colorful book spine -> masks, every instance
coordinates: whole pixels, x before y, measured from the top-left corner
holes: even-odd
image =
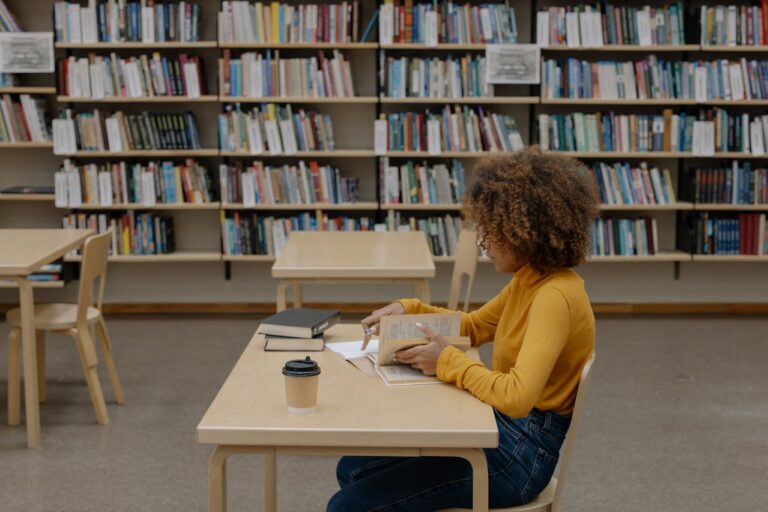
[[[756,46],[768,44],[768,3],[764,0],[758,5],[701,5],[700,10],[700,45],[737,46]]]
[[[29,142],[51,142],[51,137],[46,116],[46,105],[45,100],[38,98],[33,98],[29,95],[23,94],[19,96],[19,101],[14,102],[9,94],[5,94],[0,101],[0,142],[12,143]]]
[[[748,161],[739,162],[734,160],[731,167],[715,168],[698,168],[694,170],[693,198],[696,203],[715,204],[730,204],[739,205],[768,204],[768,168],[753,168],[752,164]]]
[[[610,217],[594,219],[592,226],[592,256],[650,256],[659,252],[656,220],[650,217],[628,218],[617,218]]]
[[[728,214],[714,214],[707,212],[698,215],[695,220],[693,249],[695,254],[714,255],[768,255],[768,227],[766,223],[766,214],[740,213],[736,215]]]
[[[402,204],[433,205],[460,205],[465,187],[464,170],[460,161],[456,159],[452,160],[450,167],[444,164],[428,165],[426,161],[420,163],[411,161],[398,165],[391,165],[388,158],[381,158],[379,174],[381,201],[384,205]]]
[[[493,95],[492,86],[487,83],[485,57],[479,55],[473,56],[469,54],[463,57],[442,59],[437,57],[429,58],[390,57],[386,58],[383,88],[387,97],[398,98],[414,97],[435,98],[487,97]]]
[[[628,163],[611,163],[600,162],[593,164],[590,169],[598,189],[601,204],[610,205],[667,205],[677,202],[673,186],[670,170],[656,167],[649,168],[646,162],[642,162],[637,166],[633,166]]]
[[[387,221],[387,230],[392,231],[419,231],[424,234],[431,252],[435,256],[443,256],[450,257],[455,256],[458,237],[462,227],[462,222],[459,216],[451,215],[424,217],[418,217],[405,215],[398,211],[390,211]]]
[[[92,229],[100,233],[104,233],[111,229],[110,254],[115,256],[168,254],[175,251],[175,239],[173,218],[153,213],[138,213],[131,210],[123,214],[97,214],[75,213],[64,216],[62,220],[62,227],[66,229]]]

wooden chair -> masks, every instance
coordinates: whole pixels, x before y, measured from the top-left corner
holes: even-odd
[[[539,494],[535,500],[520,506],[505,508],[491,509],[491,512],[559,512],[561,495],[569,465],[577,427],[581,416],[592,367],[595,357],[593,353],[582,370],[573,413],[567,436],[562,449],[559,463],[560,467],[557,478],[553,477],[546,488]],[[454,508],[445,509],[439,512],[461,512],[468,509]]]
[[[110,232],[88,238],[84,245],[78,299],[78,304],[63,304],[59,303],[35,305],[34,313],[37,347],[37,364],[39,395],[40,402],[45,401],[45,331],[67,334],[74,337],[98,423],[104,425],[110,423],[103,395],[96,371],[97,360],[91,328],[96,327],[117,403],[124,404],[124,397],[112,355],[112,347],[101,311],[105,283]],[[9,336],[8,373],[8,425],[20,424],[20,380],[21,350],[20,311],[17,307],[7,313],[7,321],[13,326]],[[99,286],[95,308],[92,299],[94,283],[98,278]]]
[[[462,229],[457,242],[456,255],[447,304],[447,308],[454,311],[458,310],[458,303],[464,276],[468,277],[464,299],[463,311],[467,313],[470,302],[470,298],[475,276],[476,269],[478,262],[479,250],[476,243],[476,237],[475,232],[467,229]]]

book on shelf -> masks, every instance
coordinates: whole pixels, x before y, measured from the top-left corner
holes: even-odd
[[[390,231],[419,231],[424,234],[431,252],[434,256],[455,256],[458,237],[462,227],[462,222],[459,216],[447,214],[443,216],[420,217],[405,215],[398,211],[389,210],[386,228]]]
[[[286,154],[290,155],[300,151],[333,151],[335,147],[331,116],[299,108],[295,114],[290,104],[283,106],[270,103],[253,108],[250,112],[242,111],[240,104],[225,106],[225,112],[219,115],[218,121],[220,146],[223,150],[247,152],[253,155],[268,153],[274,155]]]
[[[612,163],[599,162],[593,164],[590,169],[598,188],[600,197],[600,203],[610,205],[663,205],[670,204],[676,201],[670,169],[654,167],[649,168],[646,162],[642,162],[637,166],[633,166],[628,163]]]
[[[145,55],[120,58],[114,52],[107,56],[98,56],[92,53],[87,57],[79,57],[72,56],[58,61],[59,92],[63,95],[74,98],[90,98],[94,99],[117,98],[132,98],[136,99],[152,97],[181,96],[192,98],[198,97],[205,93],[202,57],[182,53],[175,57],[161,56],[159,52],[154,52],[151,56]]]
[[[725,46],[756,46],[768,44],[768,0],[761,0],[759,5],[701,5],[699,10],[700,44],[704,46],[712,45]]]
[[[410,112],[382,113],[379,120],[375,121],[381,128],[375,130],[375,145],[379,154],[383,148],[386,151],[427,151],[436,154],[446,151],[462,151],[466,152],[489,151],[516,151],[522,149],[524,145],[514,118],[510,115],[491,112],[480,106],[455,105],[453,109],[447,105],[438,113],[433,113],[428,109],[424,112]]]
[[[507,3],[462,4],[451,2],[429,2],[419,3],[412,0],[384,0],[379,12],[379,36],[381,44],[402,43],[420,43],[428,45],[435,45],[440,43],[455,44],[515,44],[517,40],[517,26],[514,7]]]
[[[110,255],[148,255],[167,254],[175,251],[175,238],[173,218],[152,213],[136,213],[131,210],[123,214],[97,214],[75,213],[64,216],[62,220],[62,228],[67,229],[92,229],[102,234],[111,229],[110,246]]]
[[[301,159],[297,165],[266,165],[260,161],[255,161],[245,167],[242,162],[237,162],[233,165],[221,164],[219,169],[221,200],[225,203],[241,203],[245,206],[268,205],[311,205],[317,203],[343,204],[356,203],[359,199],[359,178],[342,176],[340,170],[330,165],[321,165],[316,161],[305,162]]]
[[[666,6],[618,6],[602,3],[595,5],[551,6],[537,12],[536,25],[537,43],[543,47],[567,46],[572,48],[593,47],[601,47],[605,45],[685,45],[684,17],[685,12],[681,3],[677,2]]]
[[[137,205],[151,207],[157,204],[197,204],[213,202],[213,183],[205,167],[190,158],[180,165],[169,161],[141,163],[128,163],[124,161],[104,164],[87,164],[79,166],[67,159],[63,163],[62,168],[55,175],[56,206],[74,208],[93,206]]]
[[[259,333],[267,335],[302,338],[310,338],[321,335],[328,329],[340,321],[341,316],[338,310],[311,309],[305,308],[290,308],[263,319],[258,328]]]
[[[652,55],[644,59],[632,62],[622,61],[607,61],[593,62],[576,59],[555,60],[551,59],[545,61],[542,74],[542,97],[550,98],[651,99],[686,99],[701,102],[712,100],[744,100],[768,98],[768,61],[748,60],[744,58],[737,60],[720,59],[713,61],[664,61]]]
[[[101,151],[120,152],[134,150],[192,150],[201,149],[197,124],[195,116],[192,112],[176,113],[160,113],[144,112],[137,114],[127,114],[121,111],[110,113],[96,109],[92,112],[74,112],[70,109],[60,110],[59,119],[54,119],[54,154],[72,154],[71,149],[83,151]]]
[[[229,49],[225,49],[221,68],[222,92],[223,96],[260,98],[266,96],[323,98],[330,97],[355,97],[355,90],[350,61],[338,50],[333,50],[331,54],[319,51],[316,57],[300,58],[282,58],[279,50],[267,50],[263,52],[245,52],[233,58]]]
[[[592,220],[592,256],[649,256],[658,253],[658,235],[656,219],[650,217],[628,218],[618,218],[609,217]]]
[[[32,186],[24,185],[22,186],[13,186],[7,187],[0,189],[0,194],[25,195],[52,194],[55,192],[54,187],[48,186]]]
[[[731,167],[707,168],[697,168],[693,170],[693,190],[692,198],[695,203],[743,205],[768,205],[768,167],[754,167],[751,162],[733,160]]]
[[[741,213],[736,215],[728,214],[713,214],[706,212],[698,215],[694,220],[694,229],[693,250],[694,254],[715,255],[768,255],[768,227],[766,223],[766,214]]]
[[[360,2],[356,0],[322,4],[307,4],[291,5],[286,3],[235,1],[223,0],[218,18],[219,26],[219,39],[224,42],[285,43],[348,43],[357,41],[360,22]]]
[[[323,334],[313,337],[292,337],[270,335],[264,335],[265,340],[264,351],[309,352],[318,352],[323,350],[325,346],[324,336]]]
[[[410,160],[400,165],[391,165],[389,159],[385,157],[380,159],[379,168],[379,174],[381,201],[383,205],[402,204],[427,205],[459,205],[464,192],[465,186],[464,170],[460,160],[456,159],[451,160],[450,168],[445,164],[436,164],[430,167],[426,161],[414,163]]]
[[[0,142],[48,142],[52,140],[48,127],[47,113],[45,100],[38,98],[33,98],[27,94],[20,94],[18,102],[14,102],[9,94],[4,94],[0,103],[0,111],[2,122],[0,122]]]
[[[423,58],[403,56],[399,57],[388,56],[382,65],[384,79],[381,88],[387,97],[394,98],[449,98],[488,97],[493,96],[493,86],[486,81],[486,61],[484,55],[468,55],[458,58],[447,57],[443,58],[437,57]],[[383,50],[380,54],[383,60]]]
[[[88,0],[87,5],[82,5],[78,2],[59,1],[54,3],[54,28],[56,41],[70,43],[89,43],[106,42],[110,43],[133,42],[153,43],[158,42],[191,42],[199,40],[199,28],[201,17],[200,4],[183,0],[178,2],[170,2],[150,0],[132,1],[104,1]]]

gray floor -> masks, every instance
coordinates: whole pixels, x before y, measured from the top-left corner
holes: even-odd
[[[579,433],[565,498],[565,511],[768,511],[768,317],[695,318],[605,317],[598,320],[598,356],[583,425]],[[206,464],[210,449],[196,446],[194,428],[257,325],[253,319],[242,317],[113,317],[108,320],[129,405],[119,407],[110,403],[111,426],[96,426],[74,346],[66,338],[51,336],[48,352],[48,402],[42,406],[43,450],[24,450],[24,428],[8,428],[4,399],[0,419],[0,511],[204,511],[206,507]],[[279,460],[281,511],[323,511],[325,502],[335,489],[333,458],[293,457]],[[230,511],[259,510],[261,473],[258,458],[244,456],[230,461]],[[5,397],[6,343],[0,344],[0,397]],[[102,371],[102,380],[109,400],[112,392]],[[8,329],[0,323],[0,336],[4,340]]]

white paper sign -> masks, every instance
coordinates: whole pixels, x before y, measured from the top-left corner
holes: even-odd
[[[430,155],[439,155],[441,152],[440,121],[438,119],[431,119],[427,121],[427,133],[428,151]]]
[[[54,155],[70,155],[75,154],[77,150],[76,145],[76,141],[74,121],[70,119],[54,119],[52,122],[54,149]]]
[[[0,72],[9,73],[50,73],[54,72],[53,32],[0,32]]]
[[[504,45],[491,45],[486,45],[486,66],[487,82],[491,84],[540,84],[540,49],[538,45],[532,44]]]
[[[376,155],[385,155],[388,150],[387,146],[388,124],[386,120],[380,119],[374,121],[374,150]]]
[[[693,154],[700,156],[714,156],[715,153],[714,148],[715,137],[714,122],[710,121],[694,121],[693,132]]]

